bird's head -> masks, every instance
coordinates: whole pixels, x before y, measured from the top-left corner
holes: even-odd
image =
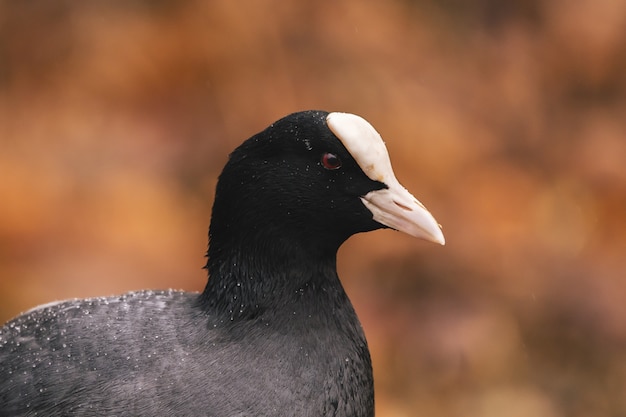
[[[314,242],[318,245],[325,243],[334,251],[352,234],[388,227],[437,243],[444,244],[444,238],[438,223],[426,208],[397,181],[383,139],[369,122],[358,116],[346,113],[315,111],[303,111],[286,116],[246,141],[232,153],[221,175],[217,186],[210,232],[211,241],[218,240],[222,246],[226,237],[232,235],[236,240],[260,238],[266,241],[297,238]]]

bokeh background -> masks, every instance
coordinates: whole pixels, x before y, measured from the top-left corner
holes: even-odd
[[[243,140],[285,114],[309,108],[354,112],[367,118],[386,139],[398,179],[429,207],[444,229],[448,243],[444,248],[386,230],[354,237],[339,251],[340,274],[365,327],[374,360],[377,416],[626,416],[626,3],[619,0],[538,1],[460,0],[349,1],[177,1],[169,0],[20,1],[0,0],[0,322],[36,305],[58,299],[113,294],[141,288],[203,289],[206,279],[203,265],[214,185],[229,152]]]

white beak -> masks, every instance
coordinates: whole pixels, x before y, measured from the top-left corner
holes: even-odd
[[[418,200],[396,181],[388,184],[389,188],[373,191],[370,192],[361,198],[362,202],[373,214],[374,220],[393,229],[409,234],[409,235],[444,245],[445,239],[440,226],[428,210]]]

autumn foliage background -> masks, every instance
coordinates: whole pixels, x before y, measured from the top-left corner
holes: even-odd
[[[362,321],[374,359],[377,416],[624,416],[626,405],[626,3],[618,0],[542,1],[453,0],[375,1],[165,1],[0,1],[0,322],[36,305],[59,299],[114,294],[141,288],[203,289],[206,277],[202,268],[215,181],[230,151],[243,140],[290,112],[307,109],[347,111],[365,116],[386,139],[398,179],[424,203],[443,226],[448,244],[442,248],[388,230],[353,237],[339,253],[340,275]]]

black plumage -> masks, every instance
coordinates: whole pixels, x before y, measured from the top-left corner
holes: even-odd
[[[342,137],[343,114],[332,125],[328,112],[308,111],[286,116],[242,144],[230,157],[218,181],[209,234],[208,283],[202,294],[176,291],[138,291],[115,297],[66,301],[37,308],[8,322],[0,331],[0,416],[143,416],[166,415],[195,416],[373,416],[374,408],[372,366],[363,330],[336,274],[336,254],[340,245],[353,234],[387,226],[402,229],[397,223],[378,220],[363,198],[373,192],[394,188],[364,170],[362,158],[349,153],[353,139]],[[443,243],[443,239],[430,230],[423,237]],[[406,203],[394,203],[405,210]]]

